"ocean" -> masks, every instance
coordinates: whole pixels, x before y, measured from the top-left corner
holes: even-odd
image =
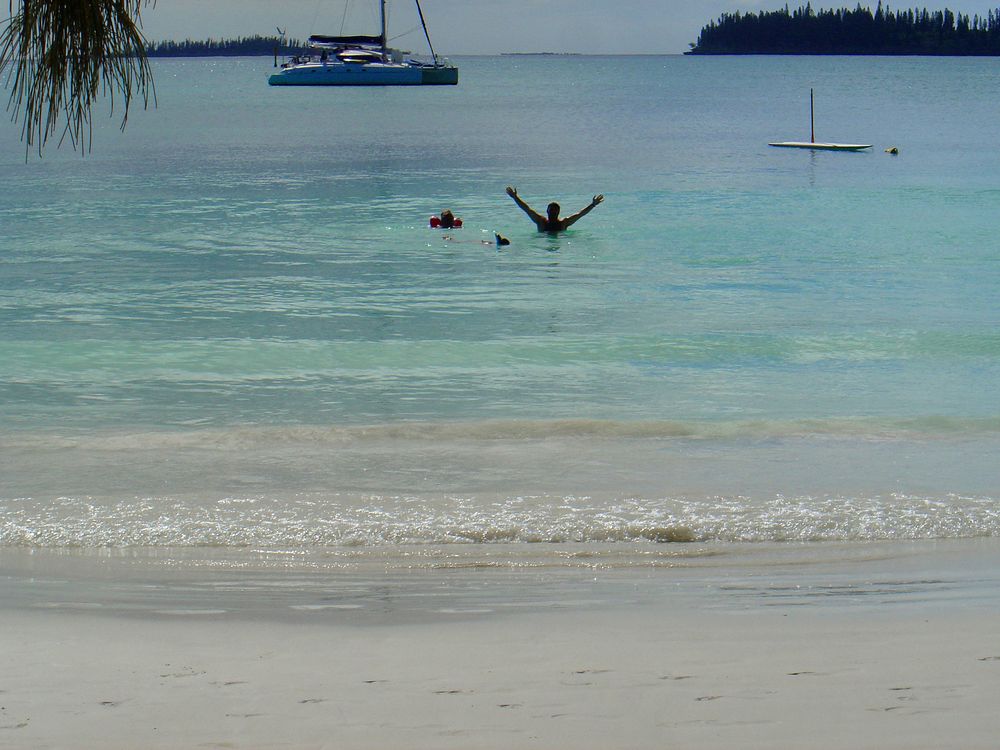
[[[813,57],[462,57],[457,88],[270,89],[270,58],[155,60],[156,108],[131,113],[125,130],[99,106],[90,156],[49,146],[41,157],[26,151],[15,123],[0,128],[0,550],[81,550],[215,550],[218,557],[323,553],[343,564],[438,566],[445,560],[493,566],[656,565],[753,542],[780,556],[782,545],[963,540],[1000,535],[1000,243],[995,229],[1000,190],[1000,60]],[[570,214],[602,192],[605,202],[561,236],[540,235],[504,193],[509,184],[539,210],[554,199]],[[809,88],[816,90],[816,139],[874,144],[868,153],[825,153],[768,148],[768,141],[809,139]],[[448,207],[465,221],[460,231],[431,230],[427,218]]]

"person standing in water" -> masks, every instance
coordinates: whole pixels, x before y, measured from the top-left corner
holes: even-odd
[[[505,191],[536,225],[539,232],[556,233],[567,229],[603,201],[604,197],[600,194],[594,196],[590,204],[578,212],[562,219],[559,215],[561,208],[559,204],[555,202],[548,204],[545,217],[533,209],[518,195],[516,188],[508,186]]]

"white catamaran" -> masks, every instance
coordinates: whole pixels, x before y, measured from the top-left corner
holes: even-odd
[[[335,36],[313,35],[307,40],[316,53],[309,55],[299,55],[284,63],[279,71],[268,77],[271,86],[353,86],[454,85],[458,83],[458,69],[445,59],[439,58],[433,50],[419,1],[415,0],[421,24],[431,53],[432,62],[424,62],[406,57],[406,53],[388,47],[386,16],[386,0],[379,0],[381,27],[378,36]]]

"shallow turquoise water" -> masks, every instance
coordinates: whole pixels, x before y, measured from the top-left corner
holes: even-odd
[[[499,419],[509,452],[486,487],[498,496],[638,493],[644,499],[724,495],[882,498],[888,493],[935,499],[955,494],[989,499],[962,533],[942,519],[940,534],[993,533],[1000,482],[989,458],[998,441],[1000,362],[1000,249],[995,232],[1000,166],[995,139],[1000,113],[1000,62],[989,60],[831,58],[462,58],[460,86],[443,90],[279,90],[266,87],[269,59],[156,61],[157,109],[132,115],[126,132],[99,118],[91,157],[53,150],[25,161],[16,126],[0,127],[0,384],[6,497],[171,497],[180,477],[129,469],[144,463],[121,444],[111,457],[100,444],[73,443],[83,456],[60,453],[59,440],[126,435],[136,450],[196,451],[207,431],[257,429],[251,448],[225,437],[231,474],[184,464],[184,491],[215,496],[251,491],[272,499],[291,491],[444,495],[484,492],[483,464],[455,457],[471,423],[484,441]],[[426,424],[415,453],[394,446],[413,466],[378,462],[365,482],[358,479],[366,448],[335,477],[324,472],[330,444],[296,474],[316,479],[305,488],[281,471],[255,471],[263,449],[274,466],[289,463],[275,439],[310,446],[308,429],[390,428]],[[606,202],[560,238],[539,236],[502,191],[511,183],[538,208],[553,198],[572,212],[600,191]],[[606,440],[607,466],[565,464],[575,448],[561,443],[552,464],[522,473],[538,440],[563,441],[570,434]],[[873,143],[868,154],[829,154],[769,149],[767,141],[808,138],[808,88],[817,90],[817,139]],[[446,206],[464,218],[465,228],[449,235],[426,228],[427,217]],[[856,456],[832,460],[825,441],[831,435],[856,446]],[[705,444],[721,471],[691,470]],[[805,461],[816,481],[791,481],[788,467]],[[872,441],[887,441],[882,462],[864,462]],[[143,440],[164,430],[177,436],[184,448]],[[132,481],[98,479],[111,462]],[[835,527],[849,538],[860,510]],[[495,230],[512,239],[502,250],[489,243]],[[902,536],[920,535],[920,527],[899,523]]]

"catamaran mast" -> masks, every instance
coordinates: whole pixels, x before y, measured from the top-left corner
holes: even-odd
[[[381,24],[380,33],[381,45],[384,53],[387,46],[387,31],[386,8],[386,0],[380,0],[380,14]]]
[[[438,65],[438,59],[432,45],[422,11],[419,0],[415,0],[419,16],[428,44],[435,65]]]

